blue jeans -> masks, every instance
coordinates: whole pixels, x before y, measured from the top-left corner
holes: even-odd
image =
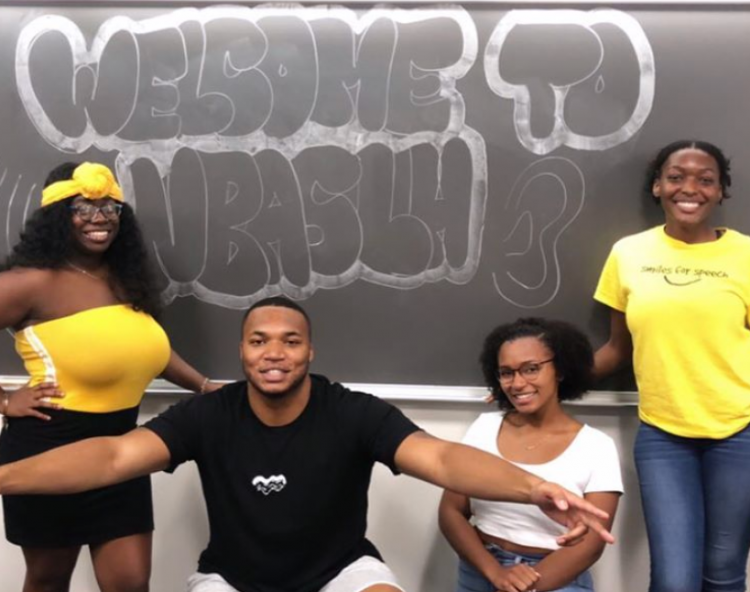
[[[471,565],[460,558],[459,563],[458,584],[455,592],[496,592],[496,587]],[[517,554],[509,552],[494,544],[486,544],[485,548],[495,557],[499,564],[505,567],[511,567],[519,563],[525,563],[529,565],[536,565],[545,556],[534,554]],[[592,577],[588,571],[583,571],[572,583],[557,589],[553,592],[590,592],[594,590]]]
[[[651,579],[650,592],[744,592],[750,535],[750,427],[732,436],[721,440],[684,438],[672,435],[646,424],[641,424],[635,443],[635,460],[638,473],[651,557]]]

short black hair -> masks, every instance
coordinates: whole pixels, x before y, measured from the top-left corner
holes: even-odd
[[[653,186],[660,176],[663,165],[676,152],[687,149],[695,149],[706,153],[716,161],[719,171],[719,178],[722,190],[722,199],[730,199],[729,188],[732,184],[730,160],[719,147],[709,142],[697,140],[678,140],[663,147],[649,164],[646,173],[644,188],[645,193],[653,198],[655,202],[659,204],[659,199],[653,195]]]
[[[306,320],[308,328],[308,336],[312,341],[312,326],[310,318],[305,310],[298,304],[294,301],[284,296],[274,296],[272,297],[265,298],[255,303],[244,313],[241,325],[241,336],[247,319],[251,312],[259,308],[266,307],[281,307],[290,309],[300,313]]]
[[[541,318],[521,318],[513,322],[500,325],[491,331],[485,339],[479,359],[485,382],[501,410],[513,410],[512,404],[501,388],[497,377],[499,352],[503,344],[525,337],[533,337],[538,339],[551,351],[557,376],[562,379],[558,388],[558,397],[561,401],[579,399],[590,389],[593,381],[593,349],[587,337],[577,328],[569,323]]]

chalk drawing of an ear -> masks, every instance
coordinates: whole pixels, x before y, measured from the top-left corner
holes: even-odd
[[[498,294],[504,299],[515,306],[528,309],[539,308],[551,302],[559,292],[563,274],[558,257],[558,243],[582,210],[585,198],[585,180],[579,167],[569,159],[558,157],[546,157],[531,164],[521,173],[510,191],[505,208],[508,230],[502,242],[504,249],[499,269],[493,273],[494,286]]]
[[[655,86],[655,67],[653,51],[645,34],[637,20],[623,12],[615,10],[514,10],[503,17],[494,30],[486,47],[484,59],[485,76],[492,91],[497,95],[514,101],[514,126],[519,142],[532,153],[544,156],[562,145],[581,150],[605,150],[627,141],[643,126],[652,109]],[[607,73],[629,79],[617,83],[628,88],[638,88],[629,118],[624,121],[622,104],[615,102],[610,104],[597,101],[593,94],[602,93],[606,85],[601,66],[610,55],[623,51],[618,37],[627,39],[632,49],[635,65],[632,69],[620,68]],[[595,106],[597,120],[615,122],[607,132],[600,135],[579,134],[566,118],[570,110],[568,103],[581,101]],[[592,96],[585,97],[586,93],[570,92],[588,84],[593,89]],[[618,34],[611,34],[613,27]]]

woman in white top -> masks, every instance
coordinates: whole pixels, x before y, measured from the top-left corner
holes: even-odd
[[[482,414],[469,429],[463,442],[499,456],[547,480],[556,482],[583,496],[610,515],[606,528],[611,528],[622,488],[619,460],[613,440],[601,432],[577,421],[562,408],[561,401],[580,398],[589,388],[593,363],[592,348],[586,336],[568,323],[530,318],[499,326],[486,338],[480,359],[485,380],[502,411]],[[557,540],[565,530],[535,508],[513,503],[481,501],[445,490],[440,506],[439,517],[441,530],[460,557],[457,592],[530,592],[555,591],[576,592],[594,589],[588,569],[601,555],[605,544],[590,532],[577,546],[560,547]]]

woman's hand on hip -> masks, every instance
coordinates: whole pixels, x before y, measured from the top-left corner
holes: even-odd
[[[32,386],[26,385],[12,392],[4,394],[9,398],[6,406],[5,404],[5,415],[8,417],[26,417],[30,416],[49,421],[51,417],[43,412],[44,409],[60,409],[63,407],[57,402],[65,396],[55,383],[46,382]]]

